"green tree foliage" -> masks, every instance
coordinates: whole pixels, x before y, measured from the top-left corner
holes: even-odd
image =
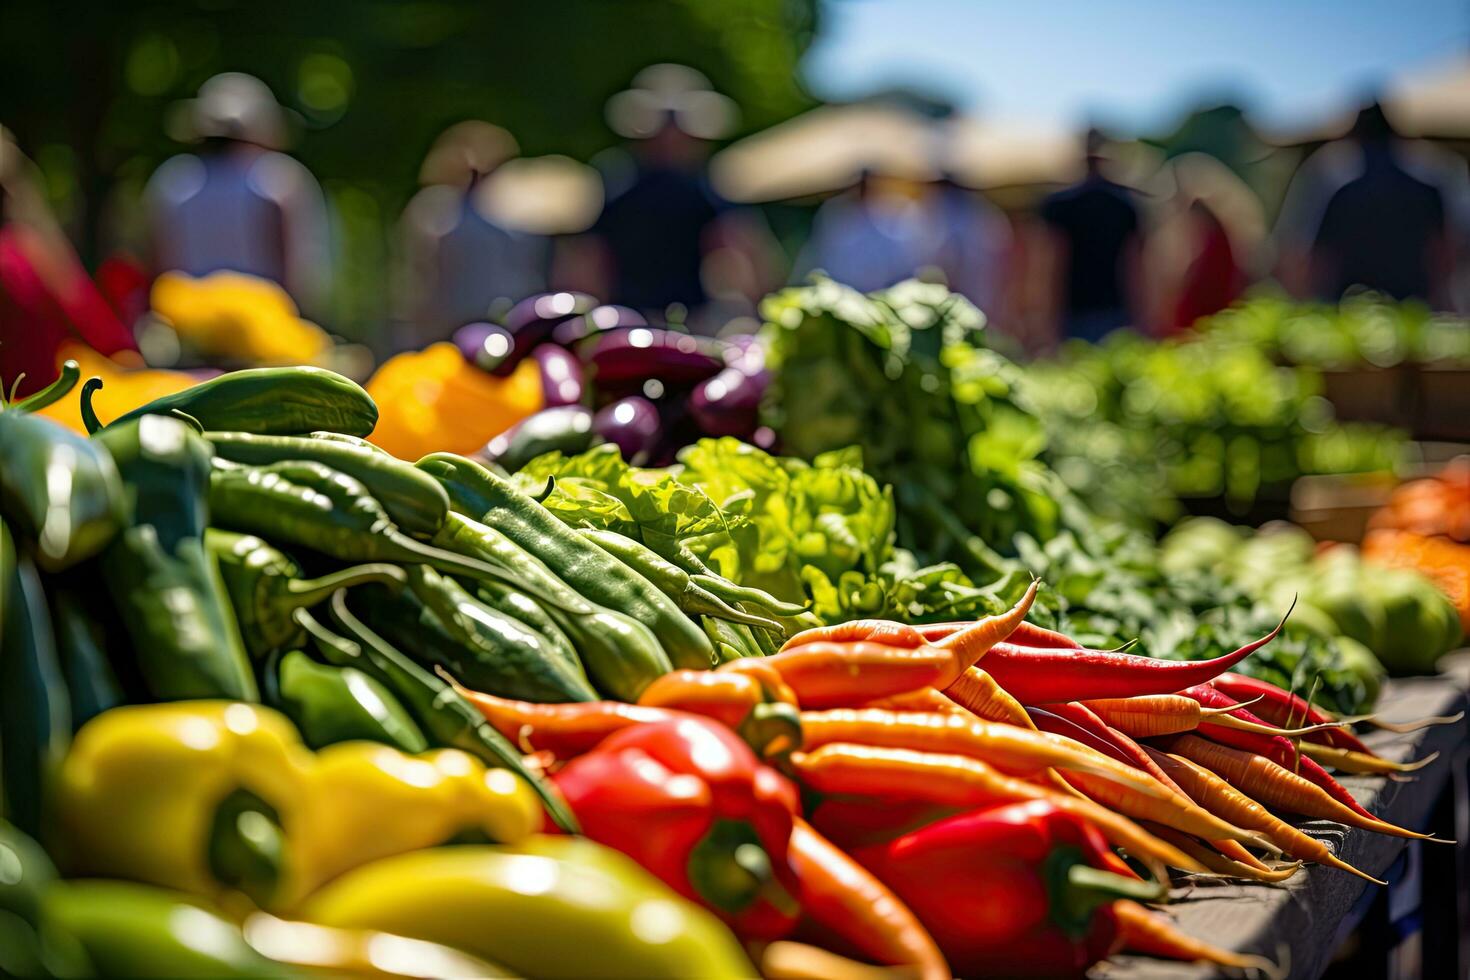
[[[740,104],[744,131],[763,128],[806,107],[795,69],[815,26],[815,0],[323,0],[245,3],[240,0],[97,0],[66,4],[43,0],[8,0],[0,37],[0,119],[33,154],[53,146],[44,164],[56,199],[75,212],[73,230],[90,256],[101,205],[115,179],[140,180],[179,146],[165,131],[168,111],[216,72],[232,70],[258,74],[301,119],[294,152],[327,182],[343,182],[372,194],[383,215],[394,215],[413,190],[418,165],[434,137],[453,121],[482,117],[514,132],[526,154],[563,153],[583,159],[614,141],[602,118],[603,102],[648,63],[671,60],[697,67]]]

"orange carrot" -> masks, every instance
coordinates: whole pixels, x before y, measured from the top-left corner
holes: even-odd
[[[1114,901],[1112,908],[1118,920],[1126,950],[1182,961],[1200,961],[1240,969],[1258,969],[1270,975],[1280,973],[1277,965],[1264,957],[1237,953],[1217,947],[1186,935],[1164,917],[1131,900]]]
[[[798,705],[810,708],[843,707],[922,688],[944,686],[952,674],[954,658],[951,652],[931,646],[900,648],[865,642],[835,643],[822,641],[804,645],[765,658],[745,657],[721,665],[719,672],[764,672],[774,670],[794,693]]]
[[[1163,694],[1123,698],[1090,700],[1083,703],[1110,726],[1135,739],[1148,738],[1195,730],[1203,718],[1214,718],[1243,706],[1224,708],[1204,708],[1194,699],[1178,694]]]
[[[931,687],[920,689],[870,701],[859,707],[905,711],[918,711],[969,714],[966,708],[951,700],[938,690]]]
[[[1144,821],[1145,829],[1190,855],[1215,873],[1241,879],[1272,883],[1283,881],[1295,875],[1301,868],[1300,861],[1279,868],[1271,868],[1252,857],[1249,862],[1236,860],[1172,828]]]
[[[945,980],[952,976],[942,952],[912,911],[874,876],[801,819],[795,819],[790,840],[789,861],[800,882],[799,900],[804,915],[851,943],[865,955],[882,964],[912,967],[920,980]]]
[[[1323,842],[1306,834],[1272,814],[1263,806],[1237,790],[1219,776],[1189,759],[1146,748],[1150,754],[1201,806],[1236,825],[1263,832],[1288,855],[1345,871],[1379,885],[1386,884],[1338,858]]]
[[[942,690],[945,696],[984,720],[1002,722],[1032,729],[1037,728],[1022,705],[995,682],[989,673],[978,667],[971,667],[951,684]]]
[[[665,720],[675,716],[665,709],[608,701],[544,704],[512,700],[456,686],[459,692],[477,708],[495,730],[514,743],[525,753],[548,751],[558,758],[565,759],[589,750],[612,732],[635,725]]]
[[[1021,646],[1081,649],[1080,644],[1064,634],[1038,626],[1028,622],[1021,622],[1008,639]],[[961,622],[949,622],[945,623],[916,624],[914,628],[922,635],[925,641],[932,642],[946,637],[966,627],[969,623]]]
[[[1299,747],[1301,753],[1316,762],[1347,773],[1362,774],[1383,774],[1412,772],[1427,766],[1439,756],[1438,751],[1411,763],[1397,763],[1380,757],[1351,750],[1304,742]]]
[[[935,685],[941,688],[946,687],[984,656],[995,644],[1004,640],[1022,623],[1034,600],[1040,584],[1040,579],[1033,579],[1023,597],[1007,612],[981,619],[959,631],[938,641],[933,645],[953,653],[956,659],[954,671],[945,684]]]
[[[1206,839],[1237,840],[1257,846],[1272,847],[1271,841],[1259,833],[1235,826],[1208,812],[1186,797],[1178,797],[1163,789],[1161,798],[1097,776],[1089,772],[1066,771],[1063,778],[1095,802],[1133,819],[1155,822]],[[1149,778],[1153,786],[1163,788]]]
[[[1147,775],[1078,743],[1002,723],[992,723],[956,715],[927,712],[898,712],[875,709],[840,709],[824,711],[803,711],[800,717],[804,749],[809,751],[826,744],[844,742],[970,756],[1012,775],[1033,776],[1053,766],[1091,773],[1158,800],[1173,799],[1167,790]]]
[[[1143,830],[1130,819],[1097,804],[1000,773],[980,760],[962,756],[834,742],[811,752],[793,753],[788,760],[800,781],[820,793],[895,798],[953,807],[971,807],[994,803],[1046,798],[1058,807],[1093,822],[1115,846],[1122,847],[1143,860],[1197,872],[1208,870],[1194,859]]]
[[[1370,816],[1366,817],[1339,802],[1314,783],[1261,756],[1224,746],[1193,735],[1184,734],[1172,737],[1169,743],[1170,750],[1215,772],[1240,791],[1270,806],[1308,816],[1329,820],[1389,835],[1414,839],[1437,840],[1430,835],[1417,833]]]
[[[913,626],[888,620],[864,619],[804,630],[794,635],[783,644],[780,652],[816,642],[848,643],[853,642],[872,642],[890,646],[912,648],[926,645],[927,641],[922,633]]]

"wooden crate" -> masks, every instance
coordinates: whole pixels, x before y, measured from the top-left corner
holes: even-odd
[[[1416,438],[1466,441],[1470,441],[1470,367],[1425,365],[1418,370],[1414,383],[1414,392],[1416,407],[1413,429]]]
[[[1324,395],[1333,405],[1337,418],[1342,421],[1371,422],[1409,428],[1413,426],[1415,419],[1415,383],[1413,366],[1402,365],[1388,368],[1364,367],[1323,371]]]

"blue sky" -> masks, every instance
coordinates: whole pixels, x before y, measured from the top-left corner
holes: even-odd
[[[1092,120],[1125,127],[1152,129],[1173,124],[1187,108],[1214,94],[1227,93],[1268,122],[1289,125],[1319,119],[1403,70],[1470,52],[1470,0],[1400,0],[1391,3],[1354,0],[1144,0],[1126,3],[1094,0],[828,0],[820,33],[804,64],[804,79],[816,96],[850,98],[889,83],[907,83],[935,91],[974,111],[1074,127]]]

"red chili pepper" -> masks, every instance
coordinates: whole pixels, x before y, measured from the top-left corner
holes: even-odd
[[[1111,905],[1117,898],[1157,898],[1162,887],[1104,871],[1107,844],[1095,827],[1046,801],[1038,800],[964,812],[909,833],[887,843],[857,850],[853,856],[895,892],[911,908],[938,943],[955,973],[964,976],[1016,975],[1081,976],[1090,965],[1118,950],[1122,941]]]
[[[1360,815],[1373,820],[1380,819],[1362,807],[1349,791],[1315,761],[1299,753],[1292,741],[1282,736],[1271,736],[1225,728],[1211,723],[1200,723],[1198,733],[1222,745],[1259,755],[1315,784],[1337,801]],[[1236,702],[1222,692],[1206,685],[1183,690],[1179,693],[1195,698],[1208,707],[1225,706]],[[1246,709],[1233,713],[1249,721],[1265,723]]]
[[[1007,639],[1016,645],[1037,648],[1051,648],[1080,649],[1081,645],[1064,634],[1022,621]],[[947,623],[921,624],[914,627],[926,642],[934,642],[959,631],[970,624],[966,622],[945,622]]]
[[[1123,761],[1149,774],[1180,795],[1188,796],[1148,755],[1139,744],[1127,735],[1112,728],[1086,706],[1076,702],[1054,703],[1048,707],[1051,712],[1089,732],[1109,745]]]
[[[1300,697],[1264,680],[1228,672],[1214,679],[1210,685],[1239,701],[1260,700],[1254,706],[1256,713],[1273,724],[1283,727],[1328,723],[1335,720]],[[1307,740],[1372,755],[1377,755],[1350,731],[1343,727],[1311,733],[1303,737]]]
[[[1080,701],[1170,693],[1212,680],[1276,637],[1286,619],[1267,635],[1226,655],[1207,661],[1169,661],[1111,651],[1016,646],[1008,642],[996,643],[986,655],[984,669],[1022,704],[1042,704],[1061,701]]]
[[[619,730],[606,738],[594,750],[568,763],[554,778],[589,838],[628,854],[681,894],[714,910],[744,938],[775,939],[787,934],[797,921],[797,882],[787,855],[799,801],[794,787],[775,770],[762,764],[739,737],[719,723],[702,717],[686,716]]]
[[[1300,754],[1289,738],[1233,729],[1209,722],[1203,721],[1197,727],[1197,733],[1221,744],[1266,756],[1285,768],[1297,771]],[[1203,707],[1210,708],[1230,707],[1240,702],[1207,684],[1181,689],[1179,693],[1195,700]],[[1243,720],[1263,724],[1269,724],[1243,706],[1230,714]]]

